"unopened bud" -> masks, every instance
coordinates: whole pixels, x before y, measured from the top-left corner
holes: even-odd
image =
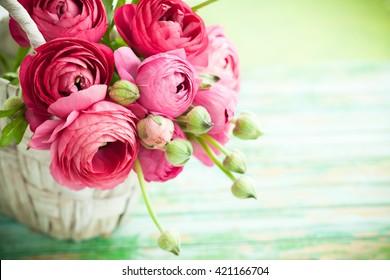
[[[207,110],[202,106],[196,106],[185,116],[186,122],[186,127],[187,131],[197,135],[203,134],[207,132],[213,127],[213,123],[211,122],[211,118]]]
[[[3,107],[4,110],[10,110],[15,109],[23,104],[23,100],[19,97],[15,96],[13,96],[9,98],[4,102]]]
[[[252,139],[256,139],[262,135],[263,133],[259,127],[258,124],[259,123],[256,117],[253,113],[249,112],[242,112],[237,119],[233,130],[233,134],[237,137],[241,139],[247,140]]]
[[[247,171],[245,161],[243,156],[239,151],[235,150],[234,150],[227,155],[223,161],[223,165],[227,170],[238,173],[243,174]]]
[[[172,121],[168,119],[161,116],[149,115],[144,119],[140,120],[137,125],[137,132],[143,146],[149,149],[162,149],[172,138],[174,130],[174,125]]]
[[[140,96],[140,93],[138,88],[135,84],[130,82],[126,80],[120,80],[116,82],[115,82],[111,89],[109,93],[110,98],[115,102],[120,105],[127,106],[131,104],[137,100]]]
[[[220,79],[219,77],[211,74],[204,73],[199,76],[203,79],[202,80],[200,87],[200,90],[205,90],[211,88],[213,84],[218,82]]]
[[[234,196],[238,198],[255,198],[256,200],[256,192],[255,192],[253,180],[249,177],[248,176],[244,176],[237,179],[236,180],[233,184],[231,190]]]
[[[165,156],[167,160],[171,165],[176,166],[183,166],[191,158],[193,150],[191,143],[188,141],[180,138],[176,138],[168,143],[167,144],[164,148],[165,152]]]
[[[170,252],[178,256],[180,252],[180,234],[176,232],[170,231],[164,231],[159,237],[157,242],[159,247],[165,251]]]

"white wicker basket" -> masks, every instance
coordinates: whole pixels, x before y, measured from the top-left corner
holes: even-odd
[[[26,150],[27,145],[30,136],[26,135],[22,143],[16,147],[0,148],[0,212],[4,213],[33,228],[58,239],[68,239],[77,241],[103,235],[109,235],[120,223],[138,199],[138,187],[134,173],[122,184],[110,191],[101,191],[89,188],[79,191],[73,191],[59,185],[54,181],[49,172],[50,156],[49,151]],[[18,94],[18,88],[13,86],[6,80],[0,78],[0,101],[1,105],[8,97]],[[0,125],[1,130],[5,125],[7,120],[1,119]]]

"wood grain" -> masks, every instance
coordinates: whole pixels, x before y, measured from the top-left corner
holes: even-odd
[[[320,65],[308,67],[250,69],[245,71],[238,111],[249,110],[257,113],[267,133],[260,140],[244,142],[232,139],[227,148],[239,148],[246,156],[250,175],[255,179],[259,200],[236,200],[230,193],[230,181],[215,168],[207,168],[192,159],[181,175],[169,183],[149,185],[150,195],[160,219],[167,229],[176,229],[182,233],[182,252],[179,259],[390,259],[390,63],[361,62]],[[134,213],[113,235],[79,243],[57,241],[37,233],[5,217],[0,217],[0,259],[178,259],[159,250],[155,245],[157,233],[143,204],[140,200]]]

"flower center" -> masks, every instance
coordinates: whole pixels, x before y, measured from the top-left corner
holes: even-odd
[[[59,1],[56,6],[57,14],[60,17],[65,13],[66,9],[66,5],[65,1]]]
[[[85,88],[86,84],[85,86],[85,78],[82,76],[77,76],[75,80],[75,85],[79,91]]]

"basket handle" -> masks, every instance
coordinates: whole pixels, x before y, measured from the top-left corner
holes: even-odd
[[[30,16],[23,6],[16,0],[0,0],[0,5],[4,7],[9,13],[11,17],[15,19],[19,24],[26,34],[30,43],[30,45],[34,48],[38,47],[46,42],[43,36]]]

